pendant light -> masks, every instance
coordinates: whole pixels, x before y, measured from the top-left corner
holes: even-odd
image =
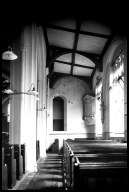
[[[12,52],[12,49],[9,45],[8,47],[8,51],[6,51],[3,53],[2,54],[2,59],[5,60],[14,60],[18,58],[19,57]]]
[[[34,83],[32,83],[30,89],[29,91],[28,89],[28,94],[36,95],[40,94],[35,90],[35,86]],[[32,87],[33,85],[33,89]]]

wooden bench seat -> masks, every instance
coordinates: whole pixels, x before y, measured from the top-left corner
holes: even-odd
[[[4,148],[2,148],[2,190],[7,190],[8,188],[8,177],[7,168],[7,164],[4,163]]]
[[[40,156],[40,141],[38,140],[36,140],[36,159],[37,161]]]
[[[25,144],[21,144],[21,154],[23,158],[23,174],[27,173],[26,172],[26,167],[25,164],[26,166],[25,159],[25,146],[26,148]]]
[[[21,145],[11,144],[6,144],[4,143],[2,147],[2,188],[5,189],[6,187],[6,181],[7,183],[7,188],[12,188],[16,185],[16,181],[18,178],[18,180],[22,178],[23,174],[26,172],[25,167],[25,144]],[[7,171],[7,175],[6,173]],[[7,176],[7,180],[6,178]]]
[[[7,164],[8,181],[8,188],[11,188],[15,186],[16,182],[16,159],[14,159],[14,146],[10,145],[8,147],[7,145],[4,149],[4,163]]]
[[[78,190],[86,188],[87,190],[92,189],[100,189],[103,185],[104,189],[108,190],[113,188],[117,190],[118,189],[122,188],[124,185],[127,185],[127,177],[126,179],[127,171],[127,162],[123,160],[119,160],[119,158],[115,159],[115,160],[110,157],[106,157],[105,159],[97,157],[98,158],[93,158],[91,162],[91,160],[87,160],[87,157],[76,157],[78,156],[74,157],[74,177],[72,183],[73,181],[73,188]],[[92,179],[92,183],[90,183],[90,179]],[[108,182],[110,179],[110,185],[109,182]]]
[[[98,158],[107,161],[106,158],[110,159],[111,158],[115,160],[119,159],[119,161],[127,160],[127,144],[121,144],[117,142],[108,142],[109,145],[110,146],[104,145],[102,145],[99,140],[99,144],[96,145],[96,140],[94,144],[92,139],[91,145],[89,141],[82,145],[78,145],[78,142],[74,145],[68,144],[69,140],[67,143],[64,139],[63,143],[64,157],[64,165],[66,174],[67,184],[67,188],[73,188],[74,169],[74,158],[75,156],[79,156],[81,159],[81,156],[87,158],[87,162],[89,158],[91,162],[92,160],[98,157]],[[105,142],[101,141],[103,142],[101,143],[107,143]],[[110,143],[112,143],[112,145],[109,144]],[[73,142],[71,143],[73,144]],[[115,144],[117,145],[114,145]]]
[[[13,144],[14,148],[14,157],[16,160],[16,177],[19,181],[22,177],[23,175],[23,156],[21,154],[21,145],[17,144]]]
[[[67,169],[68,170],[67,174],[70,175],[67,177],[71,180],[67,183],[69,183],[69,187],[73,186],[72,185],[72,178],[74,174],[74,167],[75,159],[73,158],[78,157],[81,163],[81,164],[85,163],[89,163],[87,164],[89,165],[94,163],[96,166],[97,162],[96,162],[97,160],[101,161],[99,160],[106,162],[111,161],[109,160],[113,161],[118,162],[118,166],[120,163],[120,162],[125,163],[127,162],[127,154],[125,153],[108,153],[110,152],[106,153],[96,153],[90,154],[92,153],[88,154],[76,154],[78,153],[74,154],[73,152],[69,151],[69,155],[67,156],[67,160],[68,164],[66,165],[69,165]],[[104,163],[103,164],[104,166]]]

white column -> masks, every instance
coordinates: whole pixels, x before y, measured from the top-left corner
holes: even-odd
[[[35,96],[31,95],[22,94],[20,95],[16,95],[12,96],[11,105],[11,109],[10,136],[10,143],[15,144],[21,144],[25,143],[26,145],[26,167],[27,171],[35,171],[36,161],[36,100]],[[36,28],[33,24],[32,26],[26,26],[23,31],[20,38],[19,42],[20,42],[18,46],[16,47],[22,52],[18,55],[18,59],[11,65],[11,74],[10,74],[13,85],[13,89],[16,89],[17,91],[26,92],[30,89],[31,83],[34,83],[36,89],[37,81],[37,63],[36,42]],[[21,44],[22,46],[22,50],[20,50],[21,48]]]
[[[37,73],[39,85],[39,89],[40,101],[38,103],[38,111],[37,128],[37,137],[40,142],[40,157],[45,157],[46,155],[46,138],[47,140],[46,133],[46,110],[43,110],[40,110],[45,107],[45,109],[46,109],[46,93],[47,95],[46,88],[46,83],[47,85],[46,78],[46,49],[45,40],[43,35],[43,31],[41,27],[38,27],[37,32],[37,54],[38,58],[37,63],[38,63],[37,68]]]

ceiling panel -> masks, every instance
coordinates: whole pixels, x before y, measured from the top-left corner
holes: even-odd
[[[73,75],[86,76],[91,76],[91,74],[93,70],[94,69],[90,69],[79,67],[75,67],[74,65],[73,71]]]
[[[52,45],[61,47],[66,48],[73,49],[74,39],[75,35],[74,33],[60,30],[53,29],[51,28],[47,28],[48,40],[49,44]]]
[[[60,63],[54,62],[54,72],[63,73],[70,74],[71,66],[71,65],[64,64]]]
[[[111,29],[107,26],[100,23],[88,21],[83,21],[81,25],[81,30],[84,31],[92,32],[106,35],[110,35],[111,31]]]
[[[48,23],[55,26],[59,26],[71,29],[76,29],[76,21],[73,19],[60,19],[56,20],[53,20]]]
[[[79,64],[85,66],[89,66],[94,67],[95,65],[92,61],[84,56],[83,56],[79,54],[75,54],[75,64]]]
[[[57,60],[59,61],[70,62],[71,64],[72,60],[72,53],[68,53],[68,54],[61,55],[61,56],[56,59]]]
[[[80,34],[79,37],[79,39],[77,49],[79,51],[89,52],[99,54],[101,54],[102,50],[103,49],[105,44],[107,40],[108,39],[104,38],[92,36]]]

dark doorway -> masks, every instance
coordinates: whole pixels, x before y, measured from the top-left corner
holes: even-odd
[[[57,97],[53,99],[53,131],[64,131],[64,101],[61,97]]]

